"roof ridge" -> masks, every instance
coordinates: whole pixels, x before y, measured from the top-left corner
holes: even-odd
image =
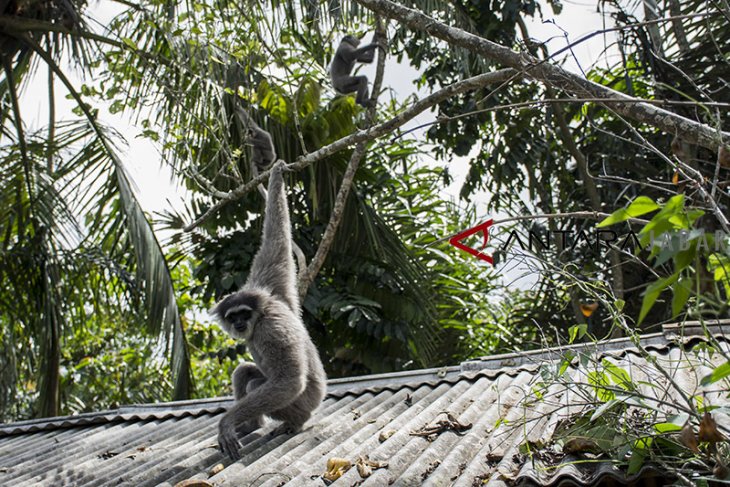
[[[416,388],[425,385],[437,386],[445,382],[454,382],[461,379],[472,380],[475,376],[498,375],[530,369],[547,360],[561,359],[566,351],[588,350],[603,356],[612,352],[637,353],[633,338],[627,337],[601,341],[557,346],[543,349],[494,355],[462,362],[458,365],[333,379],[328,380],[327,396],[335,398],[404,387]],[[51,429],[130,420],[164,419],[171,417],[197,416],[220,413],[233,400],[232,395],[218,398],[205,398],[147,404],[133,404],[121,406],[115,409],[49,418],[39,418],[8,423],[0,423],[0,437],[20,433]],[[730,320],[716,320],[709,325],[698,322],[673,323],[661,326],[663,331],[640,336],[640,343],[644,347],[660,350],[676,345],[689,343],[697,339],[702,340],[707,329],[714,335],[730,342]],[[480,372],[474,376],[469,372]]]

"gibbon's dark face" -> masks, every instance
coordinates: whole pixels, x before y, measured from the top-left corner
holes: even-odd
[[[239,291],[226,297],[211,309],[211,314],[215,316],[221,324],[225,331],[235,338],[246,339],[250,337],[254,326],[262,314],[262,298],[256,294],[244,291]]]

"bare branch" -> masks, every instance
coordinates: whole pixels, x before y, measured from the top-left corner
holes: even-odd
[[[461,113],[451,116],[443,115],[437,120],[424,123],[409,129],[398,136],[401,137],[409,133],[437,124],[469,117],[474,115],[513,109],[534,108],[546,105],[577,103],[581,104],[586,103],[602,103],[614,101],[624,103],[643,103],[655,105],[669,105],[699,107],[707,107],[730,108],[730,103],[724,102],[677,101],[673,100],[655,99],[642,99],[630,97],[618,99],[598,98],[561,98],[556,96],[555,98],[539,99],[522,102],[518,102],[498,105],[482,109]]]
[[[554,112],[558,127],[559,136],[565,146],[577,164],[585,189],[590,201],[591,207],[594,211],[601,211],[602,205],[598,189],[594,179],[589,170],[588,159],[578,147],[574,140],[573,135],[563,112],[563,107],[559,106]],[[609,248],[609,257],[611,261],[611,269],[612,283],[614,296],[618,299],[624,299],[624,289],[623,268],[619,250],[615,248]],[[617,338],[621,336],[621,328],[615,327],[611,334],[611,338]],[[555,91],[548,85],[546,89],[547,94],[552,97],[556,96]]]
[[[636,103],[634,99],[624,94],[586,79],[547,62],[542,62],[533,56],[518,52],[457,28],[449,26],[415,10],[394,3],[388,0],[356,0],[356,2],[373,11],[382,14],[416,30],[420,30],[454,45],[460,46],[494,61],[515,69],[529,77],[582,98],[617,99],[622,101],[601,101],[604,106],[636,121],[651,125],[687,141],[715,150],[722,144],[730,145],[730,134],[646,103]]]
[[[300,170],[307,167],[313,163],[359,142],[368,142],[386,134],[390,134],[396,129],[426,110],[455,95],[476,90],[493,83],[503,82],[514,77],[516,71],[512,69],[504,69],[482,74],[458,82],[448,86],[418,101],[394,117],[382,123],[365,130],[361,130],[310,153],[299,157],[295,162],[287,166],[287,170]],[[226,197],[216,202],[202,215],[183,229],[190,232],[209,218],[227,204],[240,198],[257,187],[257,185],[268,179],[270,171],[266,170],[245,184],[229,192]]]
[[[329,221],[316,252],[305,272],[300,274],[299,287],[300,299],[305,296],[309,287],[320,270],[330,250],[343,215],[348,196],[357,170],[366,150],[367,142],[363,141],[358,143],[352,154],[338,191]],[[379,50],[377,67],[372,92],[372,102],[368,110],[368,124],[371,126],[377,115],[377,101],[382,84],[387,51],[381,43]],[[375,25],[376,23],[375,37],[382,43],[387,34],[380,16],[376,14]]]

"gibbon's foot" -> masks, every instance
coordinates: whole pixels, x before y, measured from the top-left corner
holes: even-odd
[[[272,436],[287,435],[293,435],[301,432],[303,428],[302,425],[294,425],[290,423],[284,422],[272,431],[271,434]]]

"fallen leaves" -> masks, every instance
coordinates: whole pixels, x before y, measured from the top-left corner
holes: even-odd
[[[331,482],[336,481],[352,468],[353,464],[351,461],[345,458],[333,457],[327,460],[327,470],[323,477],[324,481]],[[368,455],[358,457],[355,463],[356,468],[361,478],[365,479],[372,475],[374,470],[382,468],[387,468],[388,463],[374,460],[370,460]]]
[[[205,480],[199,479],[187,479],[181,481],[177,483],[174,487],[215,487],[211,483]]]
[[[218,474],[219,473],[223,470],[224,470],[224,466],[222,463],[218,463],[212,467],[211,468],[208,472],[208,476],[211,477]]]
[[[569,440],[564,444],[562,449],[564,454],[585,453],[587,452],[592,453],[596,453],[601,451],[600,447],[596,442],[588,438],[576,437]]]
[[[380,443],[382,443],[386,441],[396,433],[396,429],[390,429],[388,430],[384,430],[380,432],[378,439]]]
[[[327,460],[327,470],[323,477],[327,481],[333,482],[337,480],[349,470],[352,466],[352,462],[344,458],[334,457]]]
[[[387,467],[389,463],[383,462],[370,460],[367,455],[358,457],[356,465],[358,472],[363,479],[368,477],[373,474],[373,470]]]
[[[441,461],[439,460],[434,460],[429,464],[427,468],[421,475],[421,480],[424,481],[430,476],[441,463]]]
[[[699,443],[708,443],[711,445],[727,440],[724,436],[718,429],[717,424],[710,412],[705,412],[699,424],[699,431],[696,435],[692,425],[688,421],[683,427],[679,435],[680,443],[695,453],[700,453]]]
[[[432,441],[439,435],[447,431],[453,431],[460,434],[472,428],[472,424],[470,423],[465,424],[458,421],[458,420],[451,412],[443,412],[439,414],[443,414],[446,415],[446,419],[440,420],[434,423],[425,425],[421,429],[410,433],[411,436],[420,436],[425,437],[428,441]]]

